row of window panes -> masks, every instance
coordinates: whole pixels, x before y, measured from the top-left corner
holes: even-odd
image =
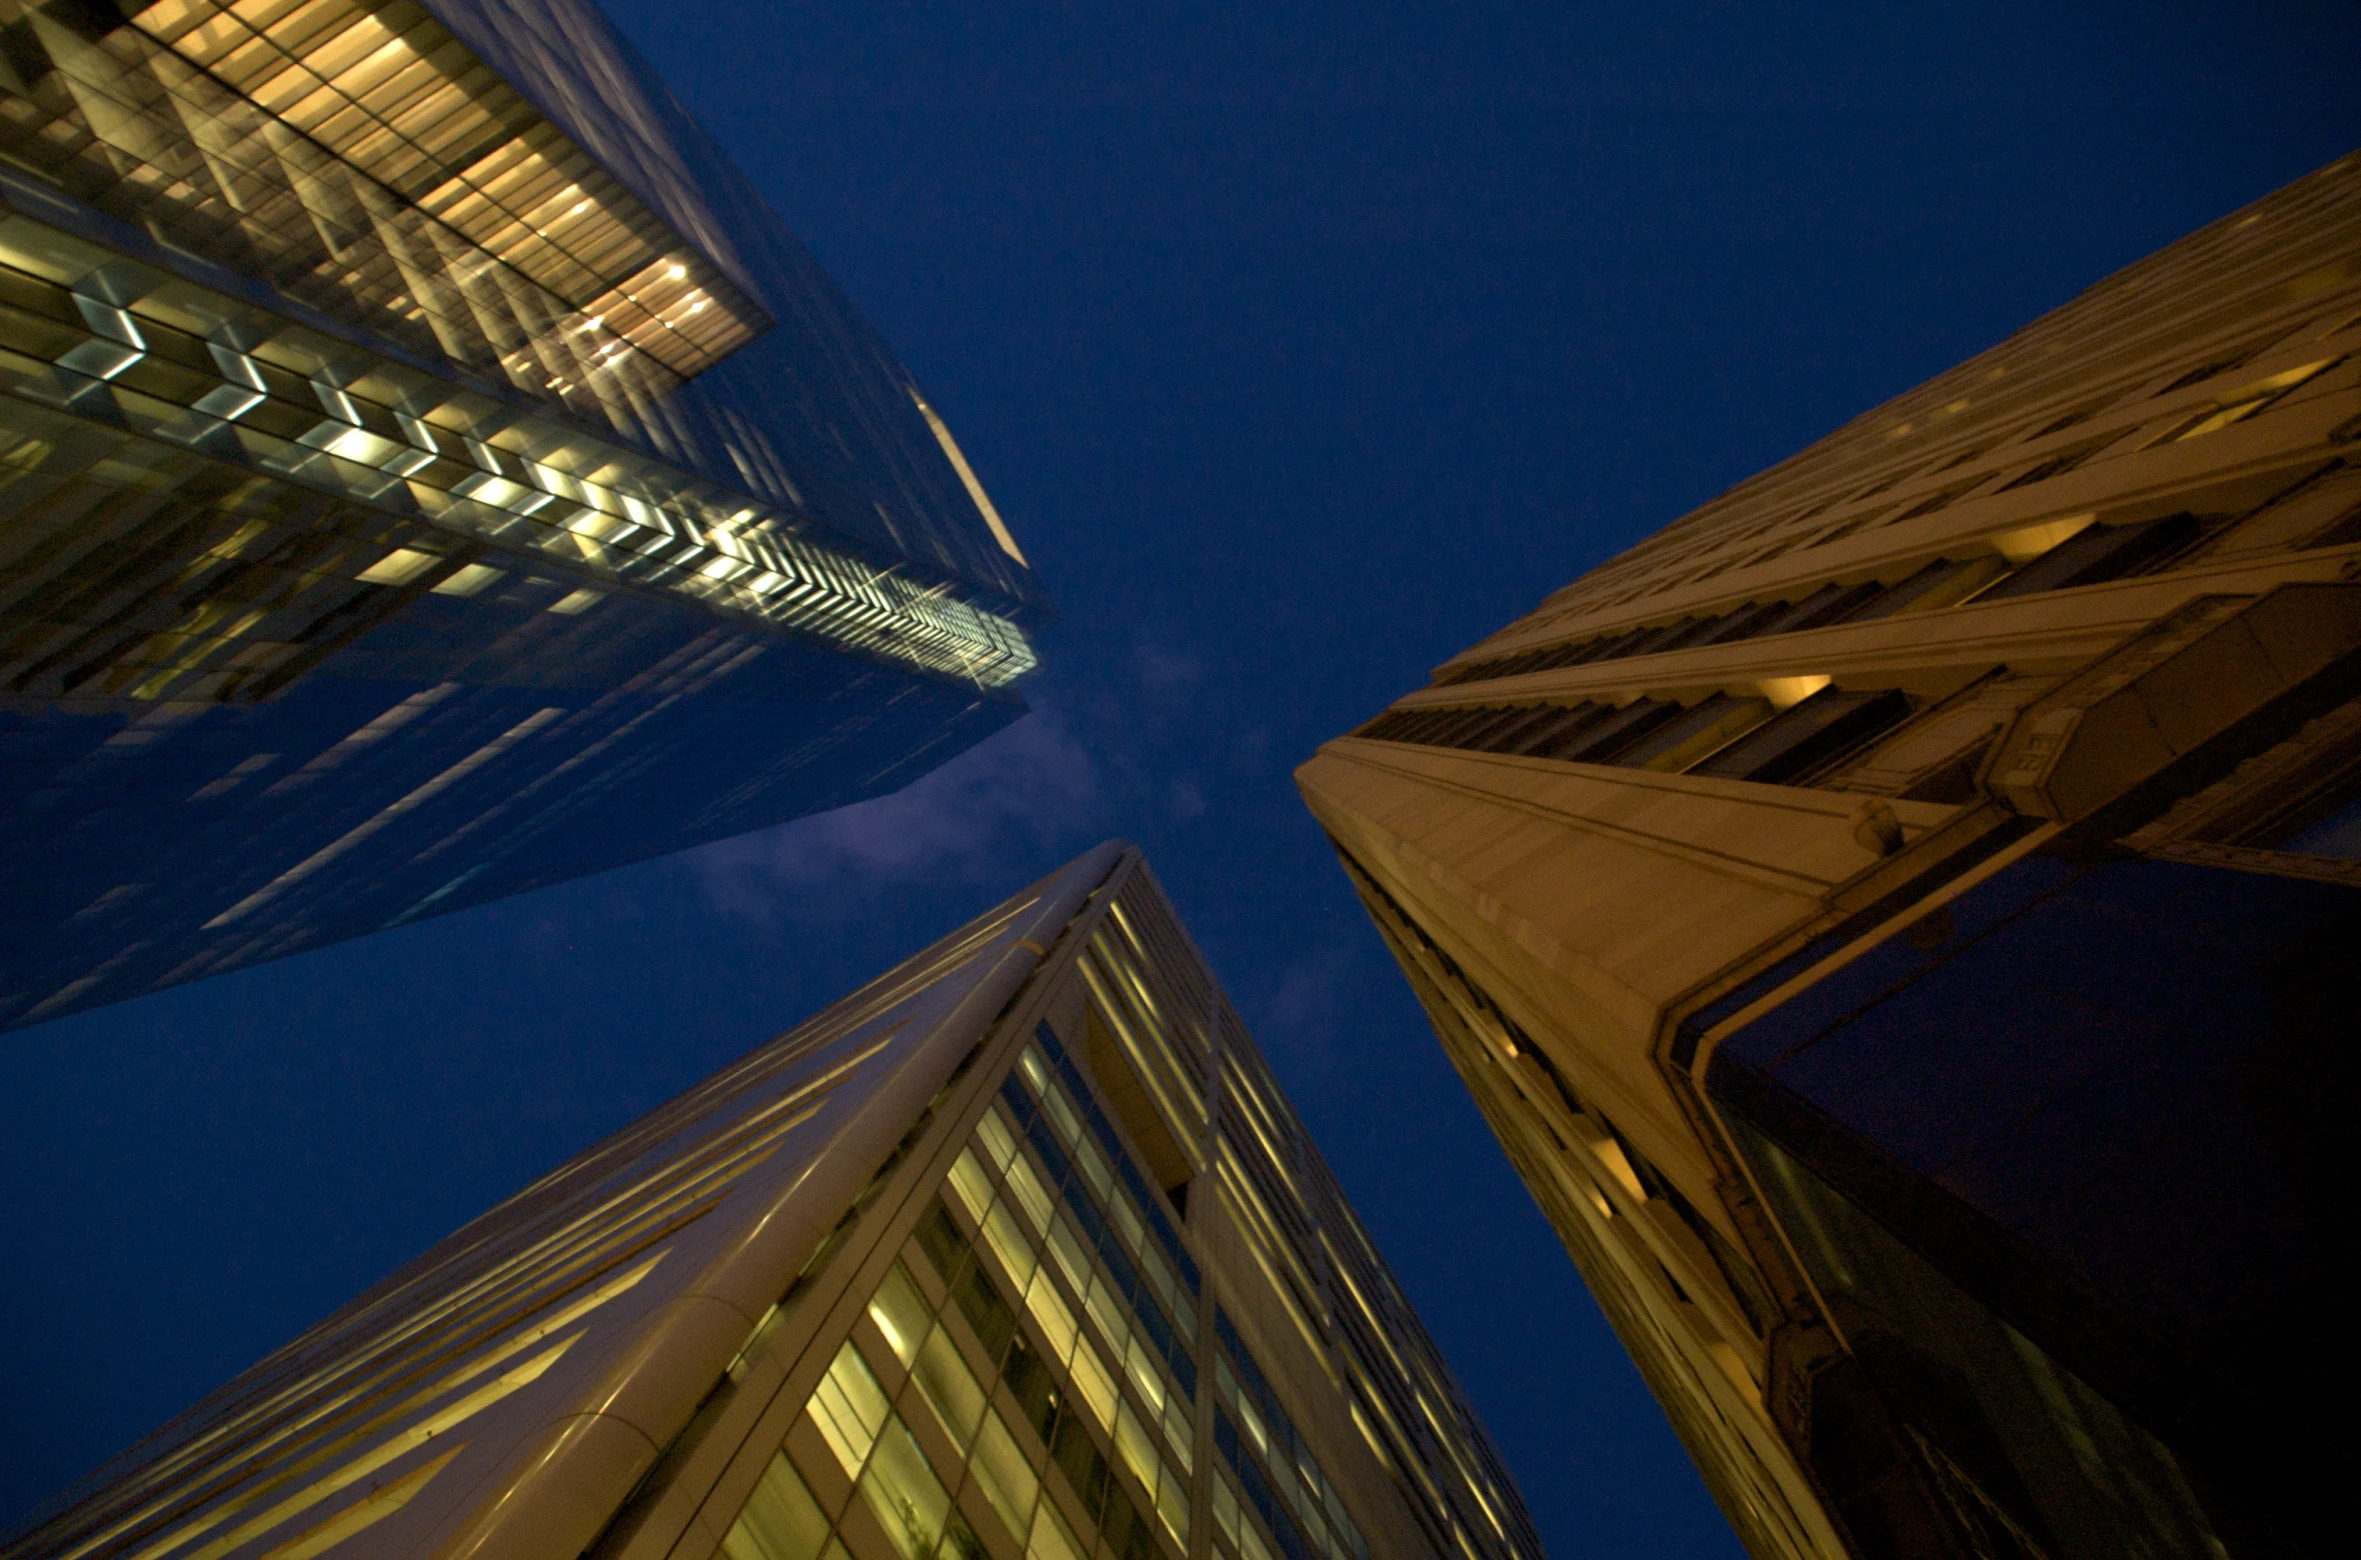
[[[1063,1197],[1090,1246],[1098,1250],[1158,1348],[1194,1395],[1195,1363],[1189,1345],[1197,1324],[1194,1303],[1161,1253],[1146,1240],[1140,1205],[1120,1182],[1098,1143],[1084,1135],[1071,1093],[1058,1084],[1035,1049],[1029,1046],[1017,1069],[1003,1085],[1001,1099]],[[1020,1075],[1040,1092],[1027,1092]]]
[[[1287,1560],[1282,1553],[1275,1551],[1256,1522],[1245,1514],[1243,1501],[1232,1476],[1218,1465],[1212,1471],[1209,1481],[1209,1503],[1216,1531],[1235,1560]]]
[[[1712,551],[1726,551],[1768,531],[1795,527],[1837,504],[1856,502],[1888,490],[1914,476],[1956,469],[1991,452],[1998,444],[1989,442],[1896,470],[1865,489],[1819,500],[1798,512],[1779,515],[1736,533],[1724,527],[1674,548],[1670,543],[1705,519],[1703,511],[1684,518],[1551,598],[1561,608],[1596,598],[1636,570],[1660,576],[1669,567]],[[2228,391],[2179,416],[2139,443],[2138,449],[2200,437],[2254,416],[2339,361],[2333,358],[2312,362]],[[1875,523],[1892,524],[1940,509],[1998,474],[1990,472],[1927,496],[1897,514],[1868,514],[1812,536],[1789,535],[1750,557],[1734,557],[1694,573],[1656,579],[1596,605],[1604,608],[1775,557],[1798,546],[1819,547]],[[2148,429],[2130,427],[2056,451],[2002,484],[1995,493],[2026,486],[2069,471],[2102,451]],[[2210,359],[2149,393],[2164,396],[2230,371],[2304,330],[2279,325],[2247,341],[2227,356]],[[2027,437],[2034,443],[2092,419],[2116,396],[2046,422]]]
[[[987,1552],[953,1502],[954,1495],[970,1483],[1033,1560],[1085,1560],[1090,1550],[1040,1494],[1040,1475],[902,1264],[897,1261],[867,1308],[893,1355],[883,1373],[849,1340],[841,1347],[804,1411],[902,1560],[984,1560]],[[723,1541],[730,1560],[840,1560],[846,1550],[783,1448],[772,1460]],[[923,1412],[955,1447],[960,1465],[938,1472],[906,1421]]]
[[[1154,899],[1121,895],[1109,906],[1109,919],[1131,948],[1128,956],[1103,931],[1094,941],[1110,967],[1138,967],[1143,985],[1160,993],[1173,1025],[1161,1037],[1186,1091],[1193,1126],[1200,1137],[1209,1126],[1215,1041],[1213,1027],[1223,1000],[1170,915]]]
[[[1299,1522],[1313,1554],[1332,1560],[1368,1560],[1367,1543],[1347,1513],[1337,1489],[1327,1477],[1225,1313],[1216,1308],[1216,1328],[1221,1348],[1215,1371],[1219,1403],[1235,1416],[1245,1440],[1267,1469],[1277,1493]]]
[[[96,139],[112,157],[103,164],[87,153],[60,163],[75,137],[10,136],[15,148],[84,195],[104,199],[128,162],[141,209],[173,226],[182,242],[216,246],[225,214],[245,243],[247,263],[258,261],[288,290],[425,348],[486,369],[497,365],[517,386],[625,424],[650,400],[753,334],[753,323],[731,308],[702,311],[698,320],[667,321],[611,286],[594,302],[585,288],[574,302],[500,257],[305,137],[266,133],[274,121],[257,106],[163,54],[135,73],[109,49],[87,45],[54,27],[42,39],[74,83],[72,97],[46,93],[75,130]],[[639,274],[697,263],[685,252],[642,265]],[[196,126],[208,144],[202,157],[188,137]],[[139,50],[129,34],[117,33],[117,48]],[[141,75],[146,92],[125,91]],[[160,178],[140,179],[141,162]]]
[[[314,0],[273,21],[269,29],[285,54],[240,45],[258,41],[241,23],[240,8],[183,2],[142,12],[137,25],[225,83],[264,113],[282,118],[388,189],[423,190],[419,205],[487,251],[613,326],[630,339],[683,368],[714,360],[762,324],[731,316],[738,301],[724,296],[719,312],[707,308],[708,267],[591,159],[545,124],[514,133],[523,104],[505,84],[452,80],[449,47],[429,35],[400,39],[354,0]],[[188,91],[188,72],[156,72],[170,90]],[[448,160],[450,153],[470,160],[464,168]],[[287,28],[308,41],[285,42]],[[254,77],[256,65],[277,80]]]
[[[1258,1055],[1248,1046],[1227,1047],[1220,1058],[1227,1086],[1222,1151],[1234,1193],[1270,1228],[1264,1253],[1307,1317],[1318,1316],[1330,1326],[1341,1326],[1347,1351],[1354,1350],[1354,1330],[1341,1316],[1321,1310],[1299,1286],[1313,1282],[1301,1266],[1328,1254],[1328,1242],[1313,1224],[1357,1224],[1349,1209],[1319,1176],[1317,1156],[1305,1143],[1301,1128]],[[1453,1491],[1462,1490],[1479,1506],[1484,1498],[1470,1483],[1461,1447],[1434,1449],[1411,1429],[1420,1421],[1433,1422],[1414,1374],[1434,1364],[1431,1347],[1418,1347],[1397,1322],[1389,1326],[1385,1349],[1365,1351],[1363,1362],[1375,1398],[1390,1406],[1369,1429],[1384,1436],[1401,1466],[1415,1480],[1414,1496],[1436,1542],[1467,1541]],[[1413,1350],[1409,1361],[1399,1351],[1406,1344]],[[1411,1315],[1405,1300],[1396,1316]],[[1478,1459],[1497,1467],[1487,1453]]]
[[[1310,1202],[1296,1182],[1281,1142],[1293,1144],[1301,1135],[1270,1078],[1252,1064],[1252,1046],[1232,1044],[1219,1053],[1231,1085],[1232,1101],[1243,1113],[1229,1116],[1224,1157],[1245,1180],[1232,1182],[1238,1193],[1262,1211],[1263,1221],[1278,1244],[1266,1248],[1266,1255],[1291,1276],[1318,1246],[1306,1221]],[[1244,1541],[1232,1536],[1232,1547],[1259,1560],[1272,1560],[1270,1549],[1249,1525]],[[1319,1521],[1320,1547],[1307,1551],[1314,1559],[1332,1553],[1336,1540],[1324,1515]],[[1209,1498],[1218,1503],[1227,1499],[1235,1512],[1236,1494],[1219,1487],[1218,1469],[1210,1472]],[[1365,1553],[1359,1532],[1336,1505],[1348,1545]],[[1291,1482],[1295,1500],[1303,1500],[1301,1480]],[[1263,1152],[1238,1152],[1248,1141],[1258,1145]],[[1257,1476],[1266,1492],[1275,1481]],[[1429,1490],[1430,1498],[1443,1505],[1441,1496]],[[1308,1272],[1302,1274],[1302,1284],[1312,1283]],[[1391,1455],[1407,1455],[1399,1445]]]
[[[991,1401],[987,1380],[1005,1383],[1119,1560],[1153,1560],[1160,1552],[1081,1423],[1067,1411],[1043,1360],[1058,1360],[1082,1400],[1147,1487],[1158,1491],[1157,1514],[1177,1545],[1188,1546],[1186,1488],[1158,1463],[1126,1406],[1117,1407],[1112,1379],[1053,1291],[1042,1305],[1046,1267],[1027,1285],[1026,1308],[1049,1342],[1046,1355],[1021,1333],[1012,1309],[938,1202],[931,1208],[915,1243],[998,1368],[980,1380],[963,1348],[900,1260],[890,1269],[866,1308],[889,1357],[873,1360],[855,1339],[843,1344],[806,1407],[807,1415],[902,1560],[984,1560],[985,1552],[953,1498],[970,1483],[1010,1532],[1025,1541],[1028,1560],[1087,1560],[1090,1550],[1041,1492],[1042,1473]],[[723,1543],[732,1560],[836,1560],[845,1553],[808,1486],[784,1451],[774,1457]],[[957,1466],[938,1469],[909,1423],[922,1413],[955,1447]],[[971,1156],[962,1156],[970,1183],[981,1170]]]
[[[1139,1317],[1143,1330],[1174,1372],[1194,1392],[1196,1368],[1189,1342],[1195,1328],[1194,1307],[1153,1252],[1139,1244],[1136,1208],[1108,1176],[1106,1162],[1090,1141],[1070,1137],[1061,1145],[1057,1122],[1062,1096],[1053,1093],[1048,1108],[1042,1108],[1012,1080],[1003,1087],[1002,1101],[1058,1191],[1085,1250],[1094,1250],[1103,1258],[1119,1292]]]
[[[1389,711],[1358,733],[1368,739],[1786,785],[1807,785],[1865,744],[1895,727],[1912,713],[1909,699],[1898,691],[1821,688],[1780,711],[1767,698],[1719,692],[1691,705],[1646,696],[1621,705],[1604,702]]]
[[[1231,1110],[1225,1110],[1221,1157],[1232,1192],[1250,1209],[1248,1232],[1289,1289],[1307,1322],[1324,1313],[1308,1296],[1318,1285],[1304,1264],[1316,1262],[1339,1230],[1366,1250],[1367,1238],[1314,1158],[1300,1166],[1295,1155],[1303,1132],[1225,1003],[1210,1021],[1226,1036],[1219,1049],[1206,1055],[1228,1079]],[[1433,1483],[1435,1475],[1382,1409],[1365,1414],[1354,1405],[1364,1435],[1391,1448],[1380,1457],[1392,1457],[1417,1481],[1414,1496],[1434,1538],[1448,1552],[1456,1526],[1451,1503]],[[1410,1346],[1422,1362],[1432,1355],[1412,1338],[1392,1337],[1384,1347],[1358,1345],[1348,1325],[1343,1341],[1362,1369],[1371,1397],[1397,1402],[1407,1413],[1420,1395],[1400,1374],[1404,1366],[1395,1346]],[[1121,900],[1110,910],[1140,950],[1141,931],[1132,929],[1131,917],[1165,930],[1152,905],[1127,906]],[[1256,1560],[1279,1560],[1250,1523],[1229,1541],[1233,1552]],[[1220,1527],[1225,1499],[1235,1520],[1235,1489],[1225,1489],[1218,1461],[1208,1472],[1207,1494]],[[1359,1550],[1365,1542],[1338,1505],[1330,1504],[1349,1546]],[[1505,1485],[1495,1460],[1480,1446],[1473,1453]],[[1398,1316],[1410,1314],[1389,1278],[1384,1285],[1396,1298]],[[1111,954],[1103,931],[1093,947]],[[1314,1190],[1299,1183],[1299,1170],[1310,1174]],[[1325,1556],[1332,1537],[1312,1552]]]
[[[1035,664],[1021,630],[990,613],[766,528],[763,511],[746,506],[724,519],[690,497],[644,499],[610,485],[618,475],[678,486],[678,474],[536,420],[502,430],[504,443],[521,433],[548,445],[536,461],[449,428],[446,420],[459,406],[449,386],[379,364],[368,383],[407,391],[422,407],[418,417],[155,318],[107,305],[14,264],[0,266],[0,313],[10,351],[0,357],[0,379],[21,395],[130,426],[140,433],[515,547],[525,547],[645,586],[690,595],[787,627],[804,629],[996,686]],[[229,301],[207,297],[225,317],[281,325]],[[432,555],[414,554],[414,575],[435,565]],[[38,266],[29,247],[0,252]]]
[[[1169,1535],[1185,1546],[1191,1509],[1186,1483],[1161,1462],[1145,1427],[1094,1344],[1082,1335],[1071,1308],[1057,1295],[1047,1265],[1038,1270],[1017,1305],[1006,1299],[975,1248],[938,1199],[920,1224],[917,1243],[997,1370],[1023,1417],[1060,1468],[1110,1547],[1127,1560],[1155,1560],[1159,1550],[1100,1444],[1108,1442],[1148,1494],[1148,1504]],[[1020,1326],[1018,1304],[1043,1333],[1039,1343]]]
[[[2190,515],[2131,525],[2090,525],[2012,573],[2007,560],[1996,554],[1934,559],[1897,583],[1827,584],[1796,600],[1751,601],[1719,614],[1686,617],[1675,623],[1621,631],[1461,666],[1436,679],[1437,686],[1495,679],[1781,634],[1928,609],[1969,599],[1990,600],[2098,583],[2167,562],[2198,536],[2198,524]]]
[[[1190,1295],[1198,1294],[1200,1282],[1196,1264],[1162,1210],[1162,1199],[1134,1163],[1117,1130],[1096,1103],[1094,1095],[1053,1030],[1045,1023],[1037,1026],[1036,1038],[1049,1066],[1053,1065],[1067,1092],[1067,1108],[1087,1123],[1135,1201],[1137,1214],[1156,1237]],[[1035,1078],[1035,1067],[1028,1066],[1026,1076],[1047,1099],[1046,1085]],[[1060,1132],[1066,1132],[1069,1124],[1063,1117],[1059,1121]],[[1144,1260],[1153,1255],[1135,1243]],[[1070,1134],[1069,1140],[1079,1144],[1079,1132]]]
[[[1278,1552],[1274,1560],[1321,1560],[1330,1551],[1308,1540],[1285,1502],[1250,1453],[1234,1420],[1224,1409],[1215,1408],[1215,1443],[1244,1497],[1244,1504],[1258,1515]],[[1250,1540],[1255,1524],[1241,1519],[1232,1538],[1243,1553],[1253,1546]],[[1225,1494],[1228,1481],[1217,1469],[1216,1489]],[[1223,1513],[1216,1507],[1216,1525],[1220,1527]]]
[[[1128,1300],[1090,1260],[1090,1248],[995,1110],[982,1122],[975,1144],[963,1152],[952,1170],[950,1187],[1013,1282],[1022,1286],[1026,1306],[1061,1365],[1070,1355],[1076,1388],[1131,1462],[1133,1444],[1148,1448],[1128,1404],[1120,1402],[1116,1371],[1129,1380],[1149,1423],[1161,1430],[1173,1460],[1185,1471],[1193,1461],[1192,1380],[1186,1388],[1172,1378],[1138,1326]],[[1097,1329],[1117,1367],[1110,1371],[1052,1278],[1054,1267]],[[1146,1488],[1161,1489],[1152,1464],[1133,1468]],[[1007,1178],[997,1189],[987,1162]]]
[[[1110,927],[1102,927],[1080,961],[1080,971],[1098,1002],[1102,1016],[1140,1068],[1142,1081],[1175,1118],[1186,1120],[1194,1131],[1201,1135],[1209,1121],[1197,1059],[1203,1051],[1184,1053],[1173,1044],[1171,1021],[1150,987],[1138,961],[1121,953],[1113,943]],[[1178,1087],[1181,1102],[1176,1108],[1164,1080]],[[1149,1066],[1150,1055],[1164,1062],[1161,1069]],[[1145,959],[1145,952],[1132,932],[1133,945]],[[1110,920],[1122,907],[1110,906]]]

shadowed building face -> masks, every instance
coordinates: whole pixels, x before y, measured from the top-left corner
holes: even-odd
[[[892,790],[1014,718],[1045,598],[963,452],[901,365],[703,132],[595,11],[581,4],[44,4],[0,8],[0,657],[0,1026],[42,1019]]]
[[[2357,1458],[2341,1407],[2352,1389],[2333,1271],[2352,1219],[2330,1176],[2348,1086],[2361,824],[2361,158],[2349,157],[2119,273],[1980,356],[1862,417],[1562,589],[1300,768],[1297,779],[1458,1068],[1752,1550],[1760,1555],[2334,1554]]]
[[[524,1190],[94,1475],[0,1555],[626,1557],[773,1560],[1541,1560],[1522,1502],[1450,1374],[1135,850],[1107,844]]]

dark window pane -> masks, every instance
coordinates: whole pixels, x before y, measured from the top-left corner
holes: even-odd
[[[1661,653],[1688,647],[1704,638],[1720,625],[1725,614],[1688,619],[1675,626],[1673,631],[1653,641],[1649,647],[1649,653]]]
[[[1875,582],[1863,582],[1852,586],[1827,585],[1814,592],[1765,624],[1759,632],[1764,635],[1802,631],[1844,620],[1883,594],[1885,587]]]
[[[1518,750],[1529,755],[1545,757],[1561,757],[1569,746],[1579,741],[1584,734],[1613,713],[1612,706],[1591,702],[1554,710],[1552,718],[1526,733]]]
[[[1438,726],[1436,734],[1425,739],[1432,744],[1456,746],[1465,738],[1497,717],[1500,712],[1497,706],[1449,712],[1448,722]]]
[[[1599,655],[1612,641],[1594,637],[1562,646],[1549,652],[1538,660],[1536,669],[1557,669],[1583,663]]]
[[[1052,1444],[1058,1407],[1058,1397],[1054,1377],[1020,1332],[1013,1340],[1002,1370],[1002,1379],[1016,1399],[1025,1418],[1046,1445]]]
[[[1494,750],[1498,739],[1530,719],[1530,711],[1525,707],[1487,711],[1488,718],[1463,734],[1454,745],[1462,748],[1487,751]]]
[[[962,1515],[955,1508],[950,1514],[938,1554],[938,1560],[991,1560],[989,1553]]]
[[[969,1264],[952,1285],[954,1298],[989,1355],[998,1356],[1010,1341],[1015,1331],[1014,1313],[987,1276],[978,1265]]]
[[[1610,762],[1623,766],[1673,772],[1680,771],[1771,715],[1768,700],[1717,694],[1690,708],[1617,753]]]
[[[2275,847],[2286,852],[2350,860],[2361,860],[2361,802],[2355,802]]]
[[[1491,752],[1508,753],[1521,752],[1524,739],[1537,729],[1554,721],[1560,711],[1554,706],[1527,706],[1515,710],[1510,717],[1466,745]]]
[[[1940,559],[1929,563],[1850,615],[1848,621],[1868,621],[1912,610],[1928,609],[1956,602],[2005,570],[2005,561],[1995,554],[1959,559]]]
[[[1109,1481],[1108,1468],[1102,1456],[1076,1416],[1064,1415],[1058,1424],[1052,1453],[1054,1461],[1064,1472],[1094,1522],[1099,1520],[1104,1507]]]
[[[1676,646],[1684,636],[1699,627],[1699,619],[1685,618],[1678,622],[1644,632],[1625,648],[1619,652],[1619,656],[1635,656],[1653,653],[1659,650]]]
[[[2183,514],[2159,521],[2127,526],[2091,525],[2035,560],[1985,594],[1985,599],[1998,599],[2103,582],[2138,571],[2144,565],[2178,550],[2196,537],[2199,527],[2193,515]]]
[[[1555,756],[1577,762],[1610,762],[1615,753],[1633,744],[1665,722],[1678,717],[1682,707],[1672,702],[1643,698],[1616,711],[1573,742],[1560,749]]]
[[[1447,745],[1450,735],[1467,721],[1467,713],[1457,710],[1415,712],[1416,727],[1403,739],[1429,745]]]
[[[1729,643],[1753,637],[1768,630],[1768,626],[1791,610],[1790,603],[1774,602],[1750,603],[1726,615],[1692,641],[1693,645]]]
[[[931,1204],[915,1232],[922,1249],[939,1276],[948,1285],[954,1279],[967,1252],[967,1243],[938,1201]]]
[[[1599,638],[1586,642],[1584,654],[1562,664],[1585,664],[1616,659],[1630,653],[1632,647],[1658,631],[1653,629],[1641,629]]]
[[[1819,768],[1904,719],[1909,713],[1908,699],[1897,691],[1853,691],[1826,688],[1789,708],[1698,765],[1694,773],[1775,784],[1788,782]]]

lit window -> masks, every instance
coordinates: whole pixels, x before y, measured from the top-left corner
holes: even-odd
[[[459,597],[471,597],[481,592],[502,576],[504,571],[485,564],[468,564],[431,588],[434,594]]]
[[[360,581],[391,586],[406,583],[433,567],[440,560],[433,554],[412,549],[400,548],[392,551],[356,576]]]

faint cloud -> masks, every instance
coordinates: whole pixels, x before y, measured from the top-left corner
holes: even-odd
[[[1360,956],[1348,943],[1336,942],[1319,948],[1285,966],[1267,999],[1259,1004],[1254,1033],[1267,1048],[1285,1050],[1322,1068],[1329,1064],[1340,1027],[1346,981],[1353,978]]]
[[[1206,812],[1207,804],[1201,788],[1192,776],[1178,776],[1171,781],[1169,789],[1169,806],[1173,815],[1180,820],[1193,820]]]
[[[897,793],[702,848],[688,858],[718,908],[755,919],[829,919],[834,906],[896,884],[947,879],[994,884],[1024,882],[1041,857],[1088,834],[1099,809],[1100,767],[1053,707],[1043,706]]]
[[[1203,678],[1204,668],[1201,659],[1184,652],[1144,642],[1136,647],[1135,654],[1141,687],[1149,693],[1167,692],[1192,687]]]
[[[1255,725],[1235,740],[1231,755],[1231,772],[1242,778],[1256,778],[1267,771],[1270,754],[1270,731],[1266,725]]]
[[[1135,642],[1132,654],[1137,693],[1123,703],[1140,740],[1152,743],[1167,734],[1195,709],[1206,678],[1206,664],[1198,654],[1142,637]]]

